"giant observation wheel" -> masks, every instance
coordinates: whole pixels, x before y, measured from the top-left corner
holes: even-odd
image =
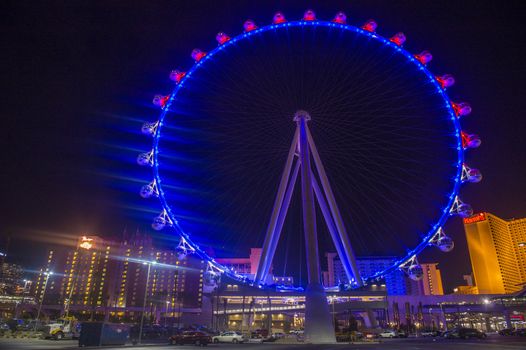
[[[299,226],[286,223],[287,208],[299,195],[293,184],[300,171],[302,131],[309,143],[303,163],[312,161],[311,182],[318,201],[315,213],[320,231],[329,231],[347,273],[349,287],[360,286],[381,278],[398,268],[415,280],[423,275],[416,256],[430,244],[446,252],[453,248],[453,241],[442,228],[451,215],[472,216],[472,208],[458,197],[463,183],[481,181],[481,173],[465,164],[465,150],[479,146],[480,138],[461,129],[461,118],[472,112],[469,104],[452,102],[446,92],[455,82],[451,75],[436,76],[427,68],[433,56],[427,50],[414,55],[403,47],[407,37],[401,32],[387,39],[376,32],[377,24],[371,19],[359,28],[347,23],[345,14],[340,12],[330,21],[320,20],[309,9],[301,20],[287,21],[282,13],[275,14],[272,24],[259,27],[251,20],[245,21],[243,33],[233,37],[221,32],[215,37],[219,46],[208,52],[195,48],[190,55],[195,63],[186,71],[174,69],[169,76],[175,85],[169,95],[156,95],[153,102],[161,111],[157,121],[144,123],[141,132],[153,138],[152,150],[138,155],[138,164],[151,167],[153,178],[139,191],[143,198],[157,197],[162,207],[151,225],[155,230],[168,229],[181,237],[178,249],[182,259],[187,254],[196,254],[208,262],[207,275],[225,274],[238,281],[264,287],[272,285],[266,278],[282,230],[298,230]],[[262,243],[270,261],[260,262],[257,276],[250,276],[222,266],[204,248],[224,240],[223,245],[240,249]],[[395,253],[391,264],[362,276],[356,271],[354,255],[357,250],[360,255]],[[297,134],[292,119],[296,112]],[[320,227],[324,218],[328,226]]]

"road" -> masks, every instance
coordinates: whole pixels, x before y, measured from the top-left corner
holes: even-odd
[[[332,344],[322,345],[300,344],[278,344],[274,343],[252,344],[212,344],[208,346],[209,349],[226,350],[232,349],[241,350],[269,350],[269,348],[274,348],[278,350],[321,349],[330,350],[348,349],[357,350],[376,350],[380,349],[399,350],[432,350],[436,349],[453,350],[521,350],[526,349],[526,337],[504,337],[493,335],[484,340],[456,340],[425,338],[393,339],[388,339],[384,340],[380,343],[370,344]],[[0,349],[11,350],[48,349],[67,350],[78,349],[76,341],[59,341],[31,339],[0,339]],[[197,348],[193,346],[148,345],[139,346],[128,346],[124,347],[136,350],[173,349],[188,350]],[[123,347],[105,347],[101,349],[122,349]]]

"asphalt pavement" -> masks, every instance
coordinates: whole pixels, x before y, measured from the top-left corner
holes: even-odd
[[[504,337],[496,335],[491,335],[487,339],[481,340],[454,340],[439,338],[423,338],[389,339],[381,340],[381,342],[365,344],[350,344],[344,343],[320,345],[321,344],[281,344],[273,343],[251,344],[209,344],[208,349],[226,350],[230,349],[241,350],[245,349],[252,350],[268,350],[272,348],[279,350],[319,349],[332,350],[346,349],[361,350],[375,350],[380,349],[399,350],[432,350],[436,349],[453,350],[526,350],[526,337]],[[67,350],[78,349],[78,342],[69,340],[58,341],[34,339],[0,339],[0,349],[11,350],[48,349]],[[136,345],[134,346],[130,344],[124,347],[120,346],[116,347],[102,347],[98,349],[107,349],[110,350],[127,348],[136,350],[171,349],[178,349],[182,350],[193,349],[197,348],[191,345],[181,346],[159,344],[143,345]],[[96,349],[98,348],[83,348],[86,349]]]

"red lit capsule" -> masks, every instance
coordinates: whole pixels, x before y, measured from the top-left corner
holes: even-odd
[[[312,21],[316,20],[316,16],[314,11],[309,9],[310,10],[305,11],[303,18],[304,21]]]
[[[463,131],[461,133],[462,144],[464,149],[469,148],[475,148],[479,147],[481,143],[481,139],[478,135],[474,134],[468,134]]]
[[[457,103],[451,102],[452,107],[457,117],[468,115],[472,112],[472,108],[471,107],[468,103],[464,102]]]
[[[335,16],[333,20],[331,21],[333,22],[341,24],[346,24],[346,17],[345,13],[341,12],[338,12]]]
[[[216,39],[220,46],[221,45],[225,43],[230,40],[230,37],[226,34],[222,32],[220,32],[216,35]]]
[[[446,74],[447,75],[437,76],[435,77],[437,81],[441,86],[444,90],[445,89],[454,85],[455,81],[454,77],[452,75]]]
[[[374,20],[370,19],[372,20],[368,20],[361,28],[364,30],[371,32],[375,32],[377,27],[377,23]]]
[[[174,81],[175,83],[179,83],[184,77],[186,73],[178,70],[172,70],[170,74],[170,80]]]
[[[390,38],[390,41],[394,43],[399,46],[401,46],[405,43],[406,39],[406,37],[403,32],[399,32]]]
[[[273,19],[273,23],[276,24],[286,23],[286,19],[282,12],[278,12],[274,15]]]
[[[418,60],[424,65],[428,64],[432,59],[433,58],[432,54],[428,51],[423,51],[419,54],[414,55],[414,57]]]
[[[255,22],[251,20],[246,20],[243,26],[245,32],[249,32],[258,28],[255,24]]]
[[[153,100],[153,104],[161,108],[165,106],[169,99],[169,96],[157,95],[155,95]]]
[[[202,51],[199,49],[194,49],[191,54],[191,57],[196,61],[194,62],[199,62],[202,58],[206,56],[206,52]]]

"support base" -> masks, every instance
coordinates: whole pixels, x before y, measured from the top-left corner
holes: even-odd
[[[327,302],[326,294],[324,288],[319,284],[309,284],[306,289],[305,294],[306,301],[305,310],[305,342],[316,344],[336,343],[335,330]]]

